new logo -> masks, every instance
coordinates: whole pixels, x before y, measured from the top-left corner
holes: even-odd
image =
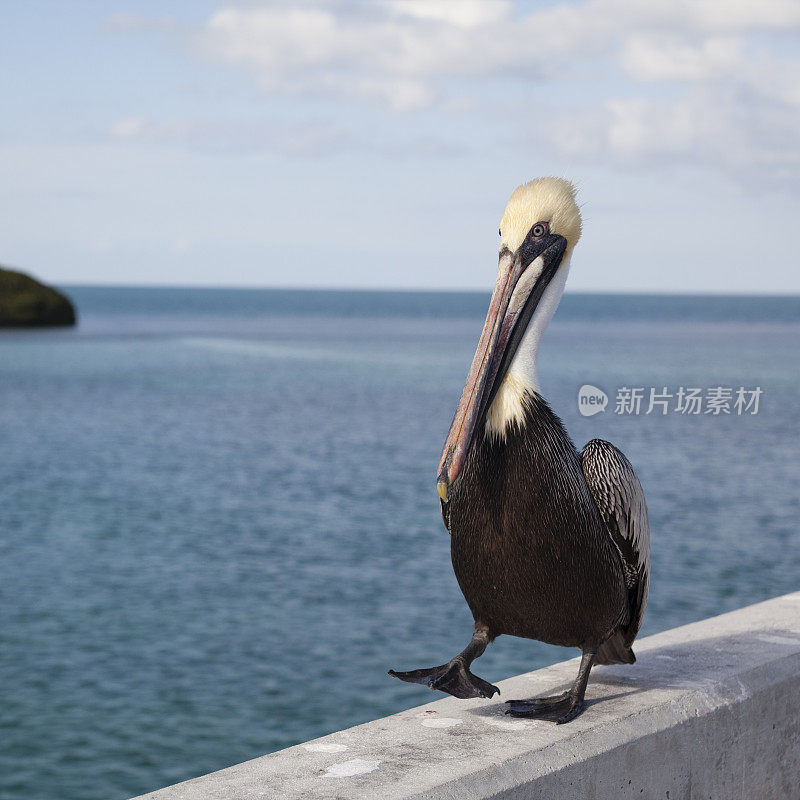
[[[604,411],[608,402],[608,396],[601,389],[589,384],[583,384],[578,391],[578,409],[580,414],[585,417],[589,417]]]

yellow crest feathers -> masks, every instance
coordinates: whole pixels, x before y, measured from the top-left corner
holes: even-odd
[[[567,240],[567,255],[571,252],[581,235],[581,216],[576,200],[577,187],[568,179],[553,177],[545,177],[532,180],[516,188],[509,199],[500,223],[501,247],[506,246],[512,251],[516,251],[522,243],[533,225],[538,222],[549,222],[550,232],[564,236]]]

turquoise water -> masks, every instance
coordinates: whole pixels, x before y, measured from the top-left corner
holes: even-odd
[[[453,577],[434,484],[436,464],[489,299],[480,294],[308,292],[72,288],[82,318],[77,330],[0,333],[0,687],[0,796],[6,799],[112,800],[136,794],[427,701],[431,693],[390,679],[385,670],[438,664],[465,646],[471,619]],[[543,390],[579,445],[597,435],[617,443],[636,465],[648,498],[653,536],[653,580],[645,634],[797,589],[800,570],[798,419],[800,412],[800,299],[589,296],[568,295],[547,334],[540,354]],[[762,387],[758,416],[615,415],[613,399],[618,386],[676,387]],[[477,673],[493,681],[573,654],[533,642],[500,638],[481,660]],[[586,419],[577,414],[576,389],[585,382],[603,388],[612,398],[607,412]]]

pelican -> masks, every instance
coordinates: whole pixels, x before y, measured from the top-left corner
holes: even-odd
[[[437,486],[444,523],[451,536],[451,555],[455,576],[476,621],[469,645],[444,666],[388,674],[462,698],[491,697],[500,689],[470,672],[471,664],[497,636],[505,634],[581,649],[579,673],[569,690],[557,696],[508,701],[507,714],[565,723],[580,715],[592,665],[635,662],[632,645],[643,620],[649,585],[649,525],[643,490],[630,462],[612,443],[594,438],[579,454],[561,421],[541,395],[537,374],[537,357],[542,336],[560,300],[582,224],[573,183],[548,176],[520,185],[512,194],[501,219],[498,272],[483,331],[439,462]]]

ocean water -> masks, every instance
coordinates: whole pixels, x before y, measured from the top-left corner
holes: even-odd
[[[72,288],[82,319],[76,330],[0,333],[0,794],[4,800],[119,800],[432,699],[429,691],[392,680],[385,671],[440,664],[466,645],[471,619],[453,576],[435,489],[435,468],[489,301],[483,294],[304,292]],[[541,387],[579,446],[596,435],[612,440],[633,460],[644,486],[651,514],[653,578],[645,635],[793,590],[800,586],[800,428],[800,298],[566,296],[545,338],[541,354]],[[681,387],[762,388],[758,414],[615,414],[615,399],[620,387],[676,391]],[[500,637],[475,666],[491,682],[574,654],[536,642]],[[602,388],[610,397],[607,411],[586,419],[578,413],[576,393],[583,383]]]

